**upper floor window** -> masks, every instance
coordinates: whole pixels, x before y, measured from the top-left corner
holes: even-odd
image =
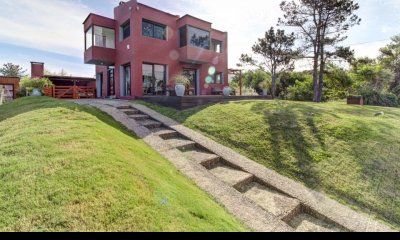
[[[85,36],[85,40],[86,50],[91,47],[94,46],[108,48],[115,48],[115,30],[113,29],[103,27],[95,26],[91,26],[86,32]]]
[[[188,41],[191,46],[207,49],[209,50],[210,48],[210,32],[200,29],[189,26],[188,27],[187,31],[188,35]]]
[[[143,20],[142,25],[142,32],[143,36],[159,39],[164,40],[166,40],[166,26],[161,24],[155,23],[147,20]]]
[[[212,43],[212,49],[213,51],[218,53],[222,53],[223,45],[222,46],[222,41],[214,40],[213,38]]]
[[[131,32],[130,27],[130,21],[128,20],[127,22],[122,25],[121,26],[120,30],[121,34],[121,38],[119,39],[123,40],[129,37],[130,37]]]
[[[85,50],[86,50],[93,46],[93,27],[91,27],[86,31],[85,36]]]
[[[190,26],[185,26],[180,28],[180,47],[183,47],[189,44],[190,46],[197,47],[210,50],[211,43],[210,32],[197,28]]]

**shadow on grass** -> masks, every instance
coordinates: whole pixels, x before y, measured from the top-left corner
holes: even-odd
[[[314,168],[315,161],[312,155],[310,155],[309,151],[312,146],[311,144],[304,135],[303,128],[300,117],[306,117],[308,127],[311,129],[321,148],[324,148],[325,144],[323,140],[320,136],[319,131],[312,116],[299,116],[293,108],[287,105],[276,102],[278,106],[276,109],[268,109],[264,102],[254,103],[250,110],[257,114],[263,115],[265,123],[269,126],[270,132],[270,141],[273,149],[272,160],[273,167],[278,171],[287,173],[295,178],[300,180],[305,183],[307,187],[314,189],[318,187],[320,180],[317,172]],[[283,152],[290,152],[291,160],[287,159],[287,156],[282,155]],[[305,107],[304,111],[312,113],[313,112],[311,107]],[[238,103],[242,105],[247,103]]]
[[[109,115],[93,107],[79,105],[71,102],[45,97],[24,97],[26,98],[21,98],[9,103],[0,106],[0,123],[5,120],[15,117],[19,115],[38,110],[43,109],[62,108],[74,111],[84,112],[91,115],[96,118],[100,121],[117,130],[136,139],[139,139],[133,132],[128,129],[122,124],[116,121]]]

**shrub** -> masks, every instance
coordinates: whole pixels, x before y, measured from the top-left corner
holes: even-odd
[[[313,84],[312,79],[308,78],[304,81],[301,81],[297,80],[294,85],[289,87],[288,90],[287,100],[302,101],[312,101],[313,99]]]
[[[43,88],[46,87],[54,86],[52,82],[47,78],[33,78],[25,77],[21,79],[20,84],[20,92],[17,94],[20,96],[26,96],[28,92],[29,94],[35,88],[37,88],[41,90],[41,92]]]
[[[364,99],[364,103],[367,105],[383,106],[390,107],[395,107],[399,106],[399,99],[395,94],[391,93],[383,92],[379,92],[375,90],[367,88],[363,88],[360,92]]]

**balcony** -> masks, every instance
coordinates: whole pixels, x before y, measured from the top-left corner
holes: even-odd
[[[96,15],[90,14],[88,18],[84,21],[85,39],[85,46],[84,61],[86,64],[105,65],[114,65],[116,55],[115,44],[116,46],[115,39],[116,41],[114,25],[115,27],[115,21],[111,19],[106,18]]]
[[[182,62],[194,64],[200,64],[209,63],[213,61],[214,57],[218,55],[214,52],[206,49],[189,46],[186,46],[179,49],[180,62],[181,61]]]
[[[116,50],[114,49],[101,47],[95,46],[93,46],[88,49],[85,52],[84,56],[84,60],[85,64],[103,65],[108,66],[114,65],[115,61],[116,54]]]

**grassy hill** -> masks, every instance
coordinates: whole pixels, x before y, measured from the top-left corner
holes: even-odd
[[[340,102],[319,104],[281,101],[246,101],[198,108],[179,112],[174,110],[142,103],[183,123],[184,125],[201,132],[265,166],[302,183],[308,187],[328,194],[333,198],[354,208],[373,214],[400,230],[400,109],[365,106],[350,106]]]
[[[95,109],[78,106],[71,103],[45,98],[25,98],[0,106],[0,231],[247,231],[244,227],[228,214],[206,194],[200,190],[191,182],[180,174],[171,164],[107,115]]]

